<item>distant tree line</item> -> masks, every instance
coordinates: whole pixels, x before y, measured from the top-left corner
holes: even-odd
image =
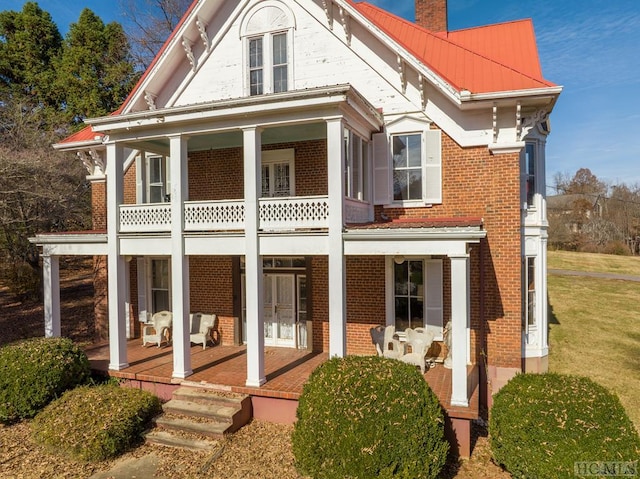
[[[581,168],[573,176],[559,173],[554,176],[553,184],[556,194],[547,196],[547,215],[549,223],[549,244],[552,248],[580,251],[640,255],[640,184],[628,185],[624,183],[612,185],[600,180],[587,168]]]
[[[90,190],[82,162],[54,150],[51,145],[82,128],[85,118],[109,115],[121,105],[164,40],[177,23],[190,2],[186,0],[146,0],[145,10],[140,10],[142,0],[119,0],[128,22],[128,34],[119,22],[105,23],[89,9],[84,9],[63,38],[50,14],[33,1],[26,2],[20,11],[0,11],[0,281],[12,287],[15,292],[26,296],[38,291],[38,283],[41,276],[39,250],[27,240],[39,233],[91,229]]]

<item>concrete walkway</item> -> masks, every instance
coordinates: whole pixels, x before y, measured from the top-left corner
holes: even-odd
[[[640,282],[640,276],[610,273],[593,272],[581,271],[577,271],[557,269],[549,269],[548,272],[550,274],[557,275],[576,276],[591,277],[605,279],[622,280],[627,281]]]
[[[109,471],[94,474],[88,479],[170,479],[155,475],[159,464],[159,457],[154,454],[149,454],[139,458],[135,458],[118,461]]]

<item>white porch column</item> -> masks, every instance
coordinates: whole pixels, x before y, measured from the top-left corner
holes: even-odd
[[[187,138],[181,135],[170,136],[170,167],[171,189],[171,266],[173,329],[173,378],[186,378],[192,374],[191,359],[189,314],[190,310],[189,259],[185,254],[184,240],[183,236],[184,216],[183,204],[188,198],[188,191]]]
[[[344,169],[345,165],[344,148],[344,130],[342,118],[327,120],[327,150],[328,172],[329,220],[328,238],[329,242],[328,272],[329,292],[329,357],[344,357],[346,353],[346,265],[344,253],[343,233],[344,225]]]
[[[45,337],[49,338],[61,336],[60,297],[59,257],[45,253],[42,255],[43,261],[43,278]]]
[[[128,367],[126,336],[126,315],[125,311],[126,291],[126,283],[130,279],[126,277],[125,259],[120,255],[119,240],[119,206],[123,203],[124,179],[123,169],[124,159],[124,149],[122,145],[112,142],[106,145],[107,156],[106,175],[107,180],[106,184],[108,260],[108,300],[109,322],[109,341],[110,357],[109,370],[120,370]]]
[[[450,256],[451,266],[451,333],[452,382],[451,405],[468,407],[467,365],[468,361],[467,354],[467,326],[469,318],[470,286],[469,281],[469,254],[457,256]]]
[[[261,131],[255,127],[243,130],[244,164],[245,231],[246,250],[245,257],[246,332],[247,346],[247,374],[246,385],[250,387],[259,387],[266,382],[264,363],[264,302],[263,265],[260,249],[258,232],[259,226],[259,207],[258,200],[260,196],[261,188]]]

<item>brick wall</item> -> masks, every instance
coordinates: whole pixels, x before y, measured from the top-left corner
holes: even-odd
[[[443,132],[442,145],[443,203],[429,208],[388,208],[376,207],[376,218],[382,213],[393,219],[408,218],[432,218],[473,216],[482,218],[487,235],[486,239],[471,248],[470,256],[472,297],[471,302],[472,350],[476,352],[476,361],[481,360],[479,356],[482,345],[475,343],[483,323],[487,333],[486,358],[489,364],[501,367],[520,368],[521,354],[521,275],[519,154],[491,155],[487,148],[462,148]],[[445,317],[450,317],[450,305],[445,304]],[[445,287],[449,283],[445,261]],[[481,268],[483,272],[483,285],[481,289],[480,272]],[[445,299],[450,292],[445,291]]]
[[[448,30],[447,11],[447,0],[415,0],[415,19],[417,24],[433,32],[444,32]]]

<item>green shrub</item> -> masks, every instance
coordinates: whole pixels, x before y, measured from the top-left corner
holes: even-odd
[[[86,354],[70,340],[65,338],[37,338],[14,343],[0,348],[0,422],[9,423],[34,416],[51,401],[59,396],[65,391],[85,382],[89,378],[90,368]]]
[[[65,393],[63,397],[47,406],[31,423],[34,441],[56,452],[80,461],[98,461],[114,457],[125,451],[140,440],[142,433],[152,417],[160,413],[161,407],[159,399],[150,393],[145,391],[109,385],[84,386]]]
[[[574,478],[574,463],[583,461],[620,462],[637,460],[640,454],[640,439],[617,397],[588,378],[548,373],[544,374],[519,374],[507,383],[495,396],[490,418],[490,441],[494,460],[517,478]]]
[[[445,462],[449,446],[444,437],[444,417],[437,398],[416,368],[398,361],[371,356],[367,357],[333,358],[316,369],[311,375],[303,390],[297,411],[297,419],[292,436],[293,451],[298,469],[304,474],[317,478],[407,478],[416,479],[437,477]]]

